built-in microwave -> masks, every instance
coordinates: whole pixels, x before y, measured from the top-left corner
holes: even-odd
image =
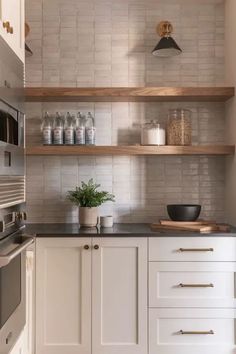
[[[4,208],[25,202],[25,159],[24,148],[25,144],[24,131],[25,118],[23,113],[0,100],[0,209]]]
[[[0,101],[0,141],[6,144],[10,144],[21,147],[24,147],[24,114],[23,114],[6,103],[2,101]]]

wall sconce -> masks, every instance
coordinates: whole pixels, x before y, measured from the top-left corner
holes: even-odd
[[[28,57],[33,55],[33,52],[32,51],[26,43],[25,44],[25,56]],[[30,28],[28,24],[26,22],[25,25],[25,38],[27,37],[30,31]]]
[[[157,28],[157,32],[161,38],[161,39],[156,46],[152,52],[153,55],[159,57],[170,57],[178,55],[182,53],[182,51],[175,41],[171,36],[171,34],[173,31],[173,27],[171,23],[167,21],[163,21],[161,22],[160,22]]]

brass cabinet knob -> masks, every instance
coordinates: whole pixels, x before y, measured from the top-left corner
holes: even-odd
[[[9,21],[5,21],[4,23],[3,21],[3,28],[6,28],[7,32],[9,30],[10,26],[10,22]]]
[[[90,246],[89,248],[89,245],[84,245],[84,249],[87,250],[89,250]]]
[[[99,249],[99,245],[94,245],[94,249],[97,250]]]
[[[12,28],[9,21],[5,21],[4,23],[3,21],[3,28],[5,28],[7,32],[8,33],[13,34],[14,32],[13,26]]]

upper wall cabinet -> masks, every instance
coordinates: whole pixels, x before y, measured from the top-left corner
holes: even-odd
[[[7,43],[20,59],[24,62],[25,30],[24,32],[25,14],[24,16],[25,8],[25,0],[0,0],[0,34]]]

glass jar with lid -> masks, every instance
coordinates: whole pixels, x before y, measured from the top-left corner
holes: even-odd
[[[191,111],[186,109],[173,109],[169,110],[168,118],[167,135],[167,144],[170,145],[191,145],[192,141],[192,132],[191,115]]]
[[[141,132],[141,144],[144,145],[165,145],[166,143],[166,134],[165,127],[161,124],[153,120],[149,122],[144,124],[143,124]]]

